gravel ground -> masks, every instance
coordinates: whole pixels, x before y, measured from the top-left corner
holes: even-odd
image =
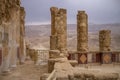
[[[0,76],[0,80],[40,80],[40,76],[44,73],[47,73],[47,65],[33,65],[35,64],[31,61],[26,61],[25,64],[21,65],[17,65],[19,66],[15,69],[13,71],[12,69],[9,75],[4,76]]]

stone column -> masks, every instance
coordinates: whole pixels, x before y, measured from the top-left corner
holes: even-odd
[[[86,13],[84,12],[86,11],[78,11],[77,18],[77,44],[78,58],[78,63],[83,64],[87,64],[88,60],[88,53],[87,55],[88,49],[88,17]]]
[[[51,37],[50,35],[50,50],[56,50],[57,48],[57,36],[56,35],[52,35]]]
[[[8,44],[9,46],[9,39],[8,28],[9,24],[3,23],[4,31],[4,37],[2,43],[2,51],[3,55],[3,59],[2,63],[3,61],[2,66],[2,72],[8,72],[9,71],[10,59],[9,48]]]
[[[52,7],[50,8],[51,14],[51,30],[50,43],[50,49],[52,50],[56,50],[57,48],[57,38],[56,27],[55,23],[56,25],[56,16],[58,12],[58,8],[56,7]]]
[[[55,7],[51,7],[53,8],[50,8],[51,14],[51,29],[50,44],[50,49],[53,50],[58,50],[62,53],[66,54],[67,52],[66,53],[67,49],[67,15],[66,17],[67,12],[66,9],[61,9],[63,8],[59,9]]]
[[[58,8],[56,7],[52,7],[50,8],[51,14],[51,35],[56,35],[56,25],[55,27],[56,22],[55,19],[58,12]]]
[[[24,63],[25,59],[25,54],[26,56],[25,49],[25,11],[23,7],[21,7],[20,10],[20,54],[19,55],[20,59],[20,63]]]
[[[84,52],[88,52],[88,17],[86,13],[84,12],[86,11],[78,11],[77,18],[77,51]]]
[[[105,64],[111,64],[112,60],[111,59],[112,55],[110,51],[111,51],[110,47],[111,43],[111,31],[109,30],[101,30],[99,33],[99,49],[102,55],[102,63]]]
[[[9,71],[9,67],[16,67],[17,55],[17,46],[19,46],[20,25],[20,14],[19,16],[20,12],[19,13],[20,9],[20,0],[1,0],[0,3],[0,25],[2,25],[4,29],[3,32],[4,30],[3,34],[4,32],[2,43],[2,50],[3,56],[2,71],[4,72]]]
[[[110,48],[111,42],[111,31],[109,30],[101,30],[99,33],[99,47],[100,49],[98,50],[103,51],[110,51],[112,49]]]
[[[61,51],[66,51],[67,49],[67,20],[66,22],[67,18],[66,13],[67,13],[66,9],[60,9],[56,17],[56,23],[57,21],[56,27],[58,40],[58,44],[57,48]]]
[[[10,63],[10,67],[14,68],[18,66],[16,65],[17,61],[17,57],[18,53],[17,55],[17,50],[20,45],[19,46],[20,36],[20,3],[16,1],[20,1],[18,0],[15,1],[11,4],[14,4],[10,6],[14,6],[9,9],[12,17],[11,18],[11,22],[10,20],[11,24],[9,27],[9,32],[10,36],[8,36],[12,39],[9,40],[10,52],[11,56]]]

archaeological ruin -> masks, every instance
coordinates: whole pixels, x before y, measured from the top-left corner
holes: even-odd
[[[89,66],[99,65],[100,66],[105,65],[109,65],[114,63],[116,64],[120,64],[120,53],[119,51],[115,51],[111,49],[111,31],[109,30],[103,30],[99,31],[99,51],[90,51],[88,45],[88,14],[84,11],[78,11],[77,16],[76,14],[77,22],[77,31],[76,29],[77,35],[77,47],[76,51],[68,50],[67,47],[67,10],[62,8],[52,7],[50,8],[51,16],[51,25],[50,46],[50,50],[42,49],[31,48],[26,42],[25,37],[25,19],[26,13],[24,7],[21,6],[20,0],[0,0],[0,75],[5,75],[7,74],[12,70],[18,66],[16,65],[24,65],[25,63],[26,57],[28,57],[28,55],[33,62],[34,60],[34,65],[39,64],[38,61],[41,57],[43,61],[47,63],[48,67],[48,73],[42,74],[41,75],[43,76],[40,76],[40,80],[118,80],[120,77],[119,73],[110,71],[109,72],[102,70],[89,68]],[[82,65],[85,68],[81,68]]]
[[[90,64],[92,65],[93,63],[106,64],[111,64],[113,61],[112,53],[113,55],[114,51],[112,52],[110,48],[111,44],[111,31],[109,30],[101,30],[99,33],[99,47],[100,47],[99,51],[93,52],[94,51],[89,51],[88,44],[88,17],[85,11],[78,11],[77,18],[77,51],[68,51],[66,45],[67,43],[66,38],[66,31],[67,27],[65,22],[67,22],[63,20],[67,20],[66,17],[66,10],[64,9],[59,9],[56,7],[52,7],[50,8],[51,14],[51,30],[50,43],[50,47],[48,65],[48,74],[43,74],[40,79],[41,80],[116,80],[118,79],[118,75],[117,73],[107,72],[100,70],[94,70],[88,69],[88,67],[86,66],[86,69],[81,69],[75,66],[79,64],[81,65],[88,65]],[[119,52],[115,52],[118,56]],[[61,16],[60,17],[61,12],[62,14]],[[116,63],[117,61],[114,60]],[[64,35],[63,36],[63,37],[60,36]],[[119,59],[118,63],[120,61]],[[63,16],[63,12],[64,14]]]
[[[10,68],[14,68],[17,67],[17,59],[19,59],[19,64],[24,63],[26,51],[25,50],[25,20],[24,22],[25,16],[25,12],[24,8],[20,6],[20,0],[1,0],[0,3],[0,36],[1,34],[0,38],[0,42],[1,40],[0,45],[0,72],[5,73],[6,73],[10,71]]]

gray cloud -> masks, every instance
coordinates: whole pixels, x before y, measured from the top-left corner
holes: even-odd
[[[22,4],[23,7],[24,5],[26,12],[26,22],[29,23],[39,23],[39,22],[41,23],[50,22],[50,10],[49,10],[51,6],[55,6],[61,8],[66,8],[67,10],[68,23],[76,23],[76,15],[78,10],[85,10],[89,16],[89,22],[92,23],[120,23],[120,0],[21,0]]]

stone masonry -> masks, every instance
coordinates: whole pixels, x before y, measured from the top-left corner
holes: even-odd
[[[55,24],[57,24],[55,18],[56,20],[56,16],[58,12],[58,8],[54,7],[51,7],[50,9],[51,13],[51,30],[50,43],[50,49],[53,50],[57,49],[57,35],[56,28]]]
[[[20,26],[21,24],[20,29],[20,63],[24,63],[26,51],[25,53],[26,46],[25,48],[25,20],[24,22],[25,18],[25,11],[23,7],[21,7],[20,10]]]
[[[101,30],[99,33],[99,45],[100,51],[110,51],[111,49],[110,50],[111,40],[111,31],[109,30]]]
[[[84,12],[86,11],[78,11],[77,18],[77,51],[86,52],[88,51],[88,17],[86,13]]]
[[[0,70],[2,70],[2,72],[8,72],[12,66],[12,68],[16,67],[18,51],[18,47],[20,47],[20,44],[24,44],[22,43],[20,43],[20,31],[21,21],[20,23],[21,19],[20,21],[21,12],[20,9],[21,11],[20,4],[20,0],[0,0],[0,25],[1,41],[0,46],[2,50],[2,56],[3,54],[2,61],[2,65],[0,66]]]
[[[50,44],[50,50],[58,50],[62,53],[65,53],[67,49],[67,18],[66,14],[66,12],[67,14],[66,9],[61,9],[63,8],[59,9],[55,7],[51,7],[50,9],[51,13],[51,29]]]

